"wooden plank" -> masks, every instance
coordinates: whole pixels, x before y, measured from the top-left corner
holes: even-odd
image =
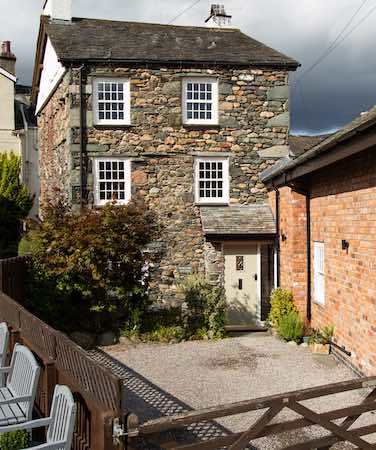
[[[301,401],[319,397],[363,388],[366,383],[370,387],[376,384],[376,377],[369,377],[360,379],[341,382],[327,385],[320,387],[315,387],[283,394],[274,395],[266,397],[227,404],[208,408],[198,411],[193,411],[149,421],[139,426],[138,430],[140,434],[148,434],[180,428],[190,424],[248,412],[268,408],[272,406],[279,401]]]
[[[274,417],[278,415],[280,411],[284,408],[284,405],[281,403],[271,407],[253,424],[251,428],[241,435],[241,436],[234,444],[230,446],[229,450],[241,450],[246,448],[252,439],[254,439],[265,427]]]
[[[339,426],[328,420],[319,414],[302,405],[298,403],[293,401],[287,406],[292,410],[305,417],[309,420],[314,424],[317,424],[330,431],[336,436],[340,437],[345,441],[352,443],[361,449],[368,450],[373,450],[375,449],[374,445],[370,444],[359,437],[354,435],[350,432],[345,430]]]
[[[295,430],[307,427],[312,426],[311,421],[301,418],[266,426],[254,439]],[[178,448],[181,450],[213,450],[233,444],[236,440],[240,438],[243,433],[239,432],[230,435],[198,443],[184,445]],[[321,414],[329,420],[339,419],[355,413],[362,413],[376,410],[376,402],[363,402],[362,404],[354,406],[343,408],[325,413]]]
[[[326,436],[328,437],[319,438],[312,440],[308,442],[297,444],[286,447],[280,450],[310,450],[328,447],[330,447],[339,442],[343,442],[345,440],[336,436]],[[351,433],[355,436],[364,436],[372,434],[376,432],[376,424],[365,426],[351,430]]]

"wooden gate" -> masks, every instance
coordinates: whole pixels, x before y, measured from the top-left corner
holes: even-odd
[[[355,422],[364,414],[371,411],[376,411],[376,377],[372,377],[332,384],[298,391],[219,406],[198,411],[194,411],[150,421],[137,426],[129,430],[129,448],[135,449],[139,447],[141,439],[146,444],[146,448],[155,448],[155,444],[162,448],[185,450],[203,450],[220,449],[239,450],[255,447],[250,446],[255,439],[306,429],[315,425],[326,431],[323,437],[312,438],[311,434],[305,442],[301,442],[284,447],[283,450],[301,450],[316,449],[325,450],[337,443],[346,441],[361,449],[376,449],[376,444],[370,444],[363,437],[376,432],[376,418],[366,425],[354,427]],[[180,444],[182,435],[173,443],[173,435],[179,430],[186,429],[194,424],[200,424],[229,416],[252,412],[259,411],[258,417],[250,424],[249,428],[243,431],[212,439],[185,444]],[[352,391],[367,388],[367,394],[360,404],[318,413],[310,406],[306,406],[303,402],[322,397]],[[289,410],[299,417],[289,420],[279,421],[277,415],[284,410]]]

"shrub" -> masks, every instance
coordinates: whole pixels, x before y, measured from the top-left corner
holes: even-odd
[[[21,431],[7,432],[9,433],[0,434],[0,450],[20,450],[29,447],[29,433],[26,431],[19,430]]]
[[[304,334],[304,321],[300,317],[298,313],[294,311],[292,311],[282,317],[279,323],[278,328],[278,335],[287,341],[293,341],[297,343],[301,342],[302,338]]]
[[[268,321],[271,326],[277,329],[282,319],[282,318],[292,312],[298,312],[293,302],[293,296],[292,292],[281,288],[277,288],[272,292],[270,300],[271,306],[271,310],[268,317]]]
[[[117,328],[123,319],[128,327],[134,327],[140,322],[148,304],[147,295],[147,281],[144,276],[145,258],[143,250],[150,241],[154,233],[154,218],[149,211],[142,206],[131,203],[125,206],[110,204],[98,210],[84,210],[79,214],[72,212],[70,208],[61,204],[55,206],[51,205],[46,209],[43,221],[31,232],[34,242],[30,267],[30,309],[44,320],[59,328],[67,331],[84,330],[97,332]]]
[[[26,218],[32,206],[33,200],[29,195],[25,186],[21,183],[20,179],[21,161],[19,157],[13,154],[5,154],[0,154],[0,258],[12,257],[17,255],[17,249],[21,234],[21,221]]]
[[[149,332],[140,335],[140,338],[142,341],[161,342],[167,343],[172,342],[179,342],[183,340],[185,336],[185,333],[183,328],[179,326],[166,326],[160,325],[155,327],[155,329]]]
[[[316,343],[319,344],[328,344],[331,342],[334,332],[334,325],[330,325],[325,327],[321,330],[313,330],[313,332],[309,339],[308,343],[311,345]]]
[[[183,322],[187,337],[193,337],[198,331],[203,338],[203,330],[206,330],[207,336],[211,339],[223,338],[224,334],[226,302],[225,301],[224,289],[211,286],[203,276],[195,275],[189,275],[180,286],[185,298],[185,307],[183,313]]]

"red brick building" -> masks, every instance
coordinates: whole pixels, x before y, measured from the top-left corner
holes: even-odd
[[[291,289],[300,312],[311,322],[315,329],[331,324],[335,326],[334,341],[337,345],[335,351],[363,373],[370,374],[376,371],[376,107],[335,134],[327,138],[295,158],[287,158],[262,174],[261,178],[269,187],[269,197],[277,222],[279,247],[278,256],[279,263],[278,278],[281,287]]]

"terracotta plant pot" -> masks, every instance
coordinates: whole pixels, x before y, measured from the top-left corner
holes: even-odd
[[[330,353],[330,344],[325,344],[313,343],[315,344],[310,344],[309,347],[313,353],[329,355]]]

